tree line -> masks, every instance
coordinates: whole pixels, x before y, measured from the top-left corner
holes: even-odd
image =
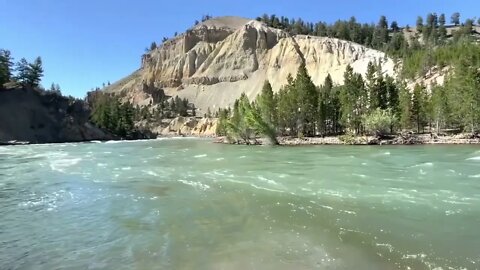
[[[5,49],[0,49],[0,88],[3,88],[4,84],[10,82],[14,82],[18,83],[24,87],[29,86],[35,88],[40,86],[41,79],[44,71],[42,65],[42,60],[39,56],[30,64],[24,57],[15,63],[10,51]]]
[[[91,119],[94,124],[103,129],[123,138],[130,138],[139,131],[134,124],[144,120],[146,123],[159,122],[163,119],[168,118],[173,118],[179,116],[187,117],[196,115],[196,107],[186,99],[181,99],[178,96],[169,100],[167,96],[163,95],[157,100],[145,106],[134,105],[130,102],[122,100],[122,95],[115,95],[99,91],[88,92],[86,100],[91,110]]]
[[[282,87],[278,93],[274,93],[269,82],[265,82],[260,94],[251,102],[245,94],[235,101],[233,108],[220,110],[217,133],[228,137],[234,141],[242,141],[247,143],[258,135],[266,136],[275,144],[277,136],[288,136],[305,137],[346,134],[383,136],[404,130],[414,130],[419,133],[434,130],[438,132],[448,128],[472,132],[478,132],[480,123],[480,69],[470,64],[480,59],[479,45],[463,44],[465,53],[455,66],[455,72],[449,75],[444,86],[434,86],[430,94],[424,84],[416,84],[411,92],[405,82],[383,74],[380,63],[369,63],[365,77],[353,71],[351,66],[346,67],[343,85],[335,85],[329,74],[321,86],[315,86],[304,64],[300,66],[295,79],[289,76],[287,84]],[[477,50],[469,49],[473,45]]]
[[[359,23],[356,18],[352,16],[349,20],[338,20],[332,24],[327,23],[322,21],[315,23],[305,21],[300,18],[296,19],[292,19],[282,16],[264,14],[256,19],[265,23],[269,26],[275,28],[282,29],[293,35],[299,34],[316,36],[331,37],[354,42],[375,49],[384,51],[395,57],[402,57],[408,54],[409,49],[415,49],[421,47],[422,44],[418,41],[419,36],[413,36],[409,40],[405,35],[404,30],[409,33],[412,29],[408,25],[402,29],[397,22],[393,21],[389,24],[386,16],[381,16],[376,24],[370,23]],[[423,45],[441,43],[446,41],[448,37],[446,28],[447,26],[445,14],[428,13],[425,19],[419,15],[416,22],[416,34],[420,34],[423,38]],[[466,19],[459,29],[454,34],[455,38],[459,38],[470,35],[473,31],[474,19]],[[451,23],[455,26],[460,25],[460,13],[456,12],[451,17]],[[480,18],[476,23],[480,26]]]

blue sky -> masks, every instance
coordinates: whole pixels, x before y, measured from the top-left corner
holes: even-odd
[[[445,13],[449,19],[451,13],[459,11],[463,18],[480,16],[480,0],[395,0],[339,0],[335,1],[307,0],[288,1],[284,0],[179,0],[173,1],[137,0],[0,0],[0,48],[10,49],[17,60],[25,56],[30,62],[37,56],[41,56],[44,63],[45,75],[41,84],[48,88],[52,82],[59,83],[64,94],[83,97],[88,90],[107,81],[113,82],[129,74],[140,66],[140,57],[146,47],[153,41],[160,41],[164,36],[171,37],[174,32],[183,32],[205,13],[216,16],[233,15],[254,18],[264,13],[282,15],[289,17],[300,17],[308,21],[323,21],[332,22],[338,19],[347,19],[353,15],[361,22],[376,22],[380,15],[385,15],[389,21],[396,20],[401,25],[409,24],[414,26],[417,15],[423,16],[429,12]]]

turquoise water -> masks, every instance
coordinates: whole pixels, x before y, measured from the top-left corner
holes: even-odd
[[[371,147],[367,146],[253,147],[215,144],[207,140],[191,139],[170,139],[149,141],[18,146],[0,148],[0,269],[480,269],[480,146],[455,146]]]

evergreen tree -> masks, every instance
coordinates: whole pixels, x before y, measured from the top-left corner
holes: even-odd
[[[319,88],[318,113],[318,129],[322,135],[333,132],[334,121],[336,121],[336,117],[335,113],[337,109],[334,103],[333,82],[329,73],[325,79],[323,85]]]
[[[444,42],[447,36],[447,33],[445,25],[446,23],[445,14],[442,13],[439,17],[439,22],[438,37],[440,42]]]
[[[446,85],[451,96],[451,99],[453,115],[458,123],[462,125],[466,131],[474,132],[478,130],[478,126],[480,121],[480,72],[479,68],[480,64],[480,60],[479,49],[464,42],[461,47],[463,53],[455,66],[455,74],[447,80]]]
[[[269,81],[265,81],[262,91],[257,97],[256,101],[262,118],[265,122],[272,125],[277,126],[276,103],[272,87]]]
[[[377,71],[376,73],[376,68],[374,63],[370,61],[367,66],[367,70],[365,76],[365,87],[367,91],[367,94],[369,102],[369,106],[370,110],[374,110],[378,107],[377,100],[376,77]]]
[[[381,65],[375,65],[370,61],[367,67],[366,80],[366,84],[367,98],[369,106],[368,106],[371,111],[375,110],[378,108],[382,109],[386,109],[387,105],[387,92],[386,84],[383,77]]]
[[[460,24],[460,13],[458,12],[456,12],[452,14],[451,17],[451,23],[455,25],[456,26]]]
[[[366,112],[367,104],[367,95],[365,89],[363,78],[360,74],[354,72],[352,67],[348,65],[344,74],[344,84],[341,91],[340,95],[340,99],[342,115],[342,124],[350,130],[358,134],[362,132],[362,115]]]
[[[416,22],[416,28],[417,32],[422,33],[423,29],[423,18],[420,16],[418,16]]]
[[[402,32],[398,32],[393,34],[388,46],[387,51],[389,54],[395,57],[401,57],[406,54],[409,48],[408,47],[408,43],[405,39],[405,37],[403,33]]]
[[[13,59],[9,50],[0,49],[0,89],[2,88],[5,83],[10,81],[12,78]]]
[[[225,109],[220,109],[219,112],[218,119],[218,123],[216,129],[216,134],[220,136],[225,136],[227,135],[228,121],[229,115],[227,110]]]
[[[49,91],[58,95],[61,95],[61,89],[59,85],[54,83],[52,83],[50,87]]]
[[[152,42],[150,46],[150,51],[152,51],[156,49],[157,47],[157,46],[156,42]]]
[[[43,76],[43,72],[42,61],[40,57],[37,57],[34,61],[33,63],[29,64],[29,66],[27,78],[27,82],[30,86],[34,87],[38,87]]]
[[[16,63],[16,65],[15,69],[17,73],[16,78],[17,81],[24,87],[28,85],[29,85],[29,78],[31,75],[31,67],[30,65],[25,58],[21,58],[19,62]]]
[[[171,112],[173,117],[177,115],[177,105],[174,98],[173,97],[170,101],[169,108]]]
[[[372,45],[373,47],[378,49],[382,49],[389,39],[388,30],[388,24],[387,20],[385,16],[381,16],[373,34],[372,41]]]
[[[390,26],[391,29],[394,33],[399,31],[399,27],[397,22],[396,21],[392,21],[391,25]]]
[[[299,126],[300,136],[311,136],[315,135],[316,112],[318,105],[317,106],[318,98],[318,93],[316,90],[316,88],[311,79],[304,64],[301,64],[298,70],[296,78],[294,82],[294,87],[296,88],[296,92],[298,96],[298,104],[297,104],[299,113],[298,124]]]
[[[398,116],[399,112],[399,90],[393,78],[387,75],[386,74],[385,81],[385,85],[386,89],[385,89],[387,96],[386,101],[387,99],[387,105],[386,107],[391,110],[391,112]]]
[[[432,102],[431,119],[434,121],[436,132],[439,133],[441,128],[442,128],[448,124],[450,118],[451,110],[449,102],[448,94],[445,87],[441,86],[433,86],[431,92],[432,90],[431,98]]]
[[[420,84],[416,84],[413,91],[412,102],[411,112],[413,121],[416,125],[417,129],[417,133],[424,132],[424,127],[427,123],[428,117],[428,109],[427,111],[428,103],[428,97],[425,86]]]
[[[405,83],[400,83],[399,86],[399,108],[400,120],[400,124],[403,129],[410,129],[411,125],[412,113],[412,97],[410,92]]]
[[[290,135],[297,134],[298,105],[298,99],[297,90],[294,85],[294,81],[290,74],[287,78],[287,84],[281,88],[276,98],[277,102],[277,107],[278,119],[279,127],[283,134],[288,134]]]

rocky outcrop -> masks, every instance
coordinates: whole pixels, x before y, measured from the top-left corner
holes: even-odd
[[[347,65],[351,65],[355,71],[364,74],[370,61],[382,63],[384,73],[394,75],[394,62],[383,53],[357,44],[332,38],[297,35],[293,37],[284,31],[268,27],[261,22],[233,17],[220,17],[205,22],[166,42],[156,49],[143,56],[141,68],[128,78],[108,87],[106,91],[125,94],[127,99],[139,104],[149,97],[141,91],[143,83],[164,89],[166,95],[187,98],[196,105],[200,113],[205,113],[208,107],[212,110],[229,106],[244,92],[252,99],[258,94],[265,80],[269,80],[272,84],[274,91],[278,91],[286,82],[289,74],[295,75],[300,64],[305,63],[314,83],[318,85],[322,84],[328,73],[336,83],[343,83],[343,74]]]
[[[153,129],[153,133],[154,132],[161,136],[185,136],[208,137],[212,137],[216,136],[217,119],[213,118],[201,118],[201,119],[193,117],[178,117],[173,119],[168,120],[168,122]]]
[[[96,140],[106,140],[113,139],[113,137],[99,129],[89,122],[89,111],[83,101],[70,99],[57,94],[40,91],[32,89],[11,88],[13,89],[0,90],[0,141],[6,142],[15,140],[18,141],[27,141],[31,143],[45,143],[68,142],[74,142]]]

